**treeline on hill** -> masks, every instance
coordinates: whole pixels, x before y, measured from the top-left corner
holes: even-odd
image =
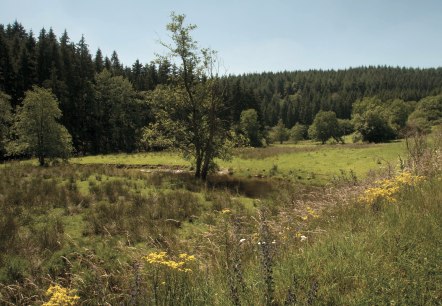
[[[78,43],[71,42],[66,31],[58,38],[51,28],[48,32],[43,28],[36,38],[32,31],[27,32],[19,22],[0,26],[0,90],[9,96],[13,111],[22,103],[26,92],[34,85],[50,89],[57,98],[62,115],[59,120],[72,137],[73,146],[77,153],[91,154],[139,150],[144,128],[156,120],[148,100],[148,93],[161,84],[168,84],[178,72],[178,68],[165,58],[145,64],[137,60],[131,67],[123,66],[114,50],[110,58],[103,55],[99,48],[93,57],[83,36]],[[363,135],[364,123],[379,121],[371,112],[366,117],[363,109],[382,108],[385,120],[389,120],[388,132],[397,132],[391,121],[391,109],[407,110],[407,116],[416,109],[417,101],[429,96],[434,96],[442,93],[442,68],[426,69],[379,67],[362,67],[347,70],[331,71],[314,70],[301,72],[259,73],[225,77],[221,79],[224,90],[223,100],[226,107],[222,116],[230,122],[233,130],[249,138],[245,142],[258,146],[270,131],[276,140],[287,139],[287,127],[292,127],[292,134],[307,136],[307,126],[312,124],[319,111],[332,111],[338,119],[360,118],[350,128],[348,122],[341,122],[341,128],[348,132],[354,128],[360,132],[364,140],[374,140]],[[429,107],[421,106],[416,118],[428,117],[428,112],[440,111],[441,98],[437,98]],[[360,101],[365,97],[375,97],[369,102],[360,102],[357,114],[352,108],[353,102]],[[313,129],[309,134],[313,137],[318,134]],[[355,125],[359,122],[361,131]],[[274,126],[273,130],[266,128]],[[403,122],[403,115],[399,120]]]

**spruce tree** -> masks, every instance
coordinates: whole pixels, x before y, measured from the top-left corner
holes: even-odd
[[[104,65],[102,53],[100,48],[98,48],[94,59],[95,71],[96,73],[100,73],[104,68]]]

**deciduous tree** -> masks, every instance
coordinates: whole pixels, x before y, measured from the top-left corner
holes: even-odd
[[[58,122],[62,114],[58,106],[58,101],[50,90],[34,86],[32,90],[26,92],[23,105],[18,108],[16,116],[16,121],[14,125],[14,132],[17,138],[8,146],[10,154],[29,154],[37,156],[41,166],[45,165],[46,158],[67,158],[72,151],[72,144],[71,137],[65,127]]]
[[[342,135],[339,126],[338,120],[335,113],[331,111],[319,111],[316,115],[312,124],[309,128],[308,133],[310,138],[316,140],[321,141],[323,145],[329,138],[333,137],[337,142],[342,142]]]
[[[431,131],[431,126],[442,122],[442,94],[437,96],[429,96],[420,100],[417,104],[416,109],[412,112],[408,118],[407,125],[419,131],[427,133]]]
[[[248,109],[241,112],[240,119],[240,128],[241,130],[249,140],[251,146],[256,147],[261,146],[260,133],[260,125],[258,119],[258,112],[254,109]]]
[[[227,156],[226,143],[229,127],[227,120],[222,120],[225,109],[222,90],[219,79],[215,52],[208,49],[200,49],[190,33],[197,27],[191,24],[185,24],[185,15],[178,15],[172,12],[171,21],[167,26],[171,36],[171,43],[162,42],[169,52],[168,58],[173,62],[179,63],[176,73],[172,74],[170,84],[158,87],[151,95],[151,99],[158,121],[169,126],[169,134],[173,134],[175,146],[181,150],[185,156],[192,158],[195,164],[195,177],[206,179],[209,171],[214,165],[214,158],[223,158]],[[161,60],[164,64],[167,61]]]
[[[279,119],[277,124],[276,126],[272,128],[271,134],[273,139],[273,141],[277,141],[281,144],[289,138],[289,132],[287,128],[285,126],[282,119]]]
[[[307,135],[308,131],[308,127],[299,123],[296,123],[290,130],[290,137],[295,143],[304,139]]]
[[[148,118],[148,110],[147,106],[141,99],[137,99],[136,93],[131,83],[126,79],[121,76],[114,76],[106,69],[96,76],[94,109],[92,110],[94,130],[93,151],[97,153],[106,153],[118,151],[130,152],[135,149],[137,131],[145,125]]]
[[[352,115],[352,120],[355,130],[361,134],[364,141],[373,142],[381,142],[393,139],[396,135],[389,123],[389,113],[385,106],[380,99],[374,98],[365,98],[354,103]]]

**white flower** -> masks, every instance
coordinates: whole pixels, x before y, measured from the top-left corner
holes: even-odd
[[[272,244],[276,244],[276,241],[274,240],[273,239]]]
[[[302,242],[308,239],[307,238],[307,237],[303,235],[300,236],[301,242]]]
[[[243,238],[239,240],[239,243],[242,243],[247,239]]]

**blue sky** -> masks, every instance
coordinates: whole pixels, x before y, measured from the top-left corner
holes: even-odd
[[[66,28],[71,39],[77,43],[83,33],[93,55],[99,46],[107,56],[115,49],[124,65],[131,65],[137,58],[144,63],[154,60],[155,53],[163,53],[164,49],[158,44],[158,39],[167,40],[166,26],[171,11],[186,14],[188,21],[197,25],[194,35],[202,47],[210,47],[218,51],[227,73],[237,74],[248,72],[320,69],[334,69],[373,65],[385,65],[415,67],[442,67],[442,0],[294,0],[245,1],[237,0],[160,0],[154,1],[72,0],[0,0],[0,23],[5,24],[18,20],[27,30],[32,29],[37,36],[42,27],[51,28],[60,36]]]

